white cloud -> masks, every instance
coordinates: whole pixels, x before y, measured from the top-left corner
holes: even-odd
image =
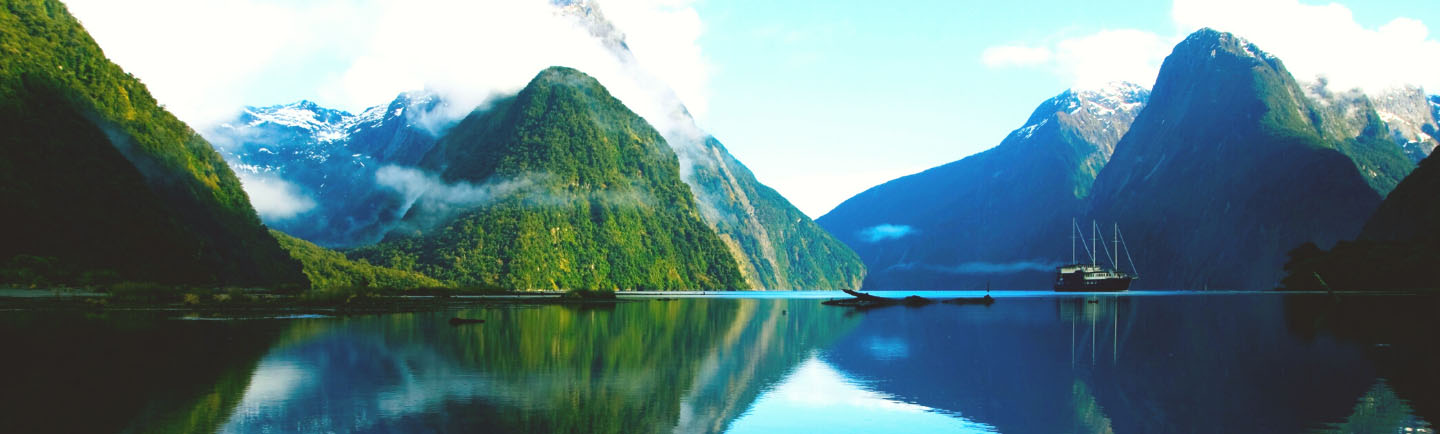
[[[1104,30],[1095,33],[1060,40],[1050,46],[1002,45],[989,47],[981,54],[981,62],[988,67],[1045,67],[1063,79],[1073,88],[1093,88],[1119,81],[1133,82],[1148,87],[1152,85],[1162,61],[1177,39],[1162,37],[1153,33],[1134,29]]]
[[[297,17],[291,11],[273,4],[253,2],[229,2],[210,0],[150,0],[143,4],[102,0],[72,0],[66,2],[67,6],[102,48],[108,57],[142,80],[161,103],[188,119],[212,120],[233,112],[241,103],[241,94],[227,89],[261,70],[264,65],[274,60],[298,35]]]
[[[608,1],[603,4],[605,14],[626,36],[628,46],[648,72],[670,87],[696,118],[703,118],[708,106],[708,82],[711,68],[698,42],[704,28],[699,13],[691,6],[692,0],[629,0],[625,1]]]
[[[1052,59],[1052,53],[1050,49],[1043,47],[1035,47],[1023,45],[1000,45],[989,47],[983,51],[981,58],[982,63],[988,67],[1033,66],[1047,63]]]
[[[1331,86],[1340,89],[1361,88],[1374,93],[1398,85],[1420,85],[1433,92],[1440,88],[1440,42],[1432,38],[1426,24],[1413,18],[1397,17],[1379,27],[1367,28],[1356,21],[1350,9],[1338,3],[1308,4],[1295,0],[1174,0],[1171,13],[1177,33],[1169,35],[1135,29],[1107,30],[1061,40],[1048,46],[1002,45],[986,49],[981,56],[982,63],[990,67],[1043,67],[1051,69],[1074,87],[1092,87],[1114,81],[1127,81],[1150,86],[1164,58],[1184,36],[1202,27],[1209,27],[1241,36],[1281,59],[1298,80],[1312,80],[1319,76],[1327,77]]]
[[[1179,30],[1187,32],[1203,27],[1210,27],[1242,36],[1281,59],[1298,79],[1308,80],[1320,75],[1328,76],[1331,86],[1338,88],[1362,88],[1372,92],[1398,85],[1421,85],[1433,92],[1440,89],[1440,43],[1430,37],[1427,27],[1421,21],[1399,16],[1377,28],[1368,28],[1356,22],[1350,9],[1337,3],[1307,4],[1294,0],[1175,0],[1172,16]]]
[[[549,0],[403,0],[283,2],[264,0],[142,0],[119,2],[104,0],[71,0],[66,2],[113,61],[145,81],[160,102],[194,127],[208,126],[234,113],[242,105],[290,102],[249,100],[256,91],[287,83],[322,83],[293,99],[310,98],[323,104],[352,111],[389,101],[401,92],[426,87],[452,97],[455,106],[467,111],[495,94],[516,91],[543,68],[554,65],[572,66],[598,78],[618,97],[648,119],[661,113],[659,108],[646,112],[640,100],[653,99],[655,84],[635,78],[634,68],[612,54],[571,17],[561,16]],[[697,43],[702,27],[691,0],[612,0],[603,5],[606,16],[627,32],[627,43],[648,73],[673,87],[693,113],[704,113],[709,68]]]
[[[1085,36],[1063,40],[1056,44],[1056,66],[1060,75],[1069,79],[1074,88],[1095,88],[1111,82],[1124,81],[1152,87],[1163,59],[1171,50],[1176,41],[1149,32],[1131,29],[1105,30]]]
[[[237,173],[244,189],[249,196],[252,204],[258,214],[268,220],[282,220],[292,218],[315,207],[316,203],[312,199],[300,192],[298,187],[278,177],[259,175],[241,171]]]

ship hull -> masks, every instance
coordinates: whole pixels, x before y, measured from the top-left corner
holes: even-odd
[[[1121,273],[1108,272],[1100,276],[1095,273],[1087,273],[1082,271],[1067,273],[1057,273],[1057,277],[1053,287],[1056,292],[1126,292],[1135,277]],[[1086,274],[1090,274],[1088,279]]]

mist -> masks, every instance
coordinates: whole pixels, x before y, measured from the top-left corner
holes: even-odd
[[[1030,271],[1046,272],[1053,271],[1061,264],[1053,261],[1029,260],[1027,261],[1020,261],[997,263],[979,261],[969,262],[951,266],[915,263],[901,263],[890,266],[886,270],[921,270],[954,274],[976,275],[993,274],[1007,274]]]
[[[883,224],[879,224],[859,231],[858,236],[864,241],[868,243],[875,243],[888,240],[893,240],[902,238],[917,232],[912,226],[905,225]]]
[[[467,182],[445,183],[436,175],[414,168],[389,165],[376,170],[376,184],[381,188],[393,190],[402,196],[401,206],[397,211],[397,217],[404,217],[402,224],[422,230],[444,221],[462,211],[473,209],[536,187],[535,177],[524,177],[512,179],[490,180],[481,184],[472,184]]]
[[[305,194],[295,185],[279,177],[246,172],[237,170],[236,174],[250,199],[252,206],[261,217],[267,220],[283,220],[293,218],[316,207],[316,202]]]

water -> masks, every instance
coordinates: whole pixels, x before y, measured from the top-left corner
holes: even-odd
[[[937,305],[859,310],[821,305],[817,294],[703,297],[635,301],[609,306],[520,305],[446,312],[344,317],[255,318],[233,321],[185,321],[187,314],[170,312],[0,312],[0,337],[8,348],[0,360],[7,378],[0,390],[0,432],[595,432],[859,432],[1152,433],[1175,432],[1430,432],[1440,413],[1440,301],[1430,296],[1346,296],[1337,303],[1328,295],[1156,293],[1090,297],[1006,293],[992,306]],[[446,320],[455,316],[486,319],[484,324],[450,326]]]

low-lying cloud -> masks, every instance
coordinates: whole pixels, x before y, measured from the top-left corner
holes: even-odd
[[[972,275],[979,274],[1007,274],[1030,271],[1052,271],[1061,264],[1053,261],[1031,260],[999,263],[986,262],[982,261],[969,262],[956,265],[941,265],[907,262],[889,266],[888,270],[923,270],[943,273]]]
[[[305,194],[295,185],[278,177],[266,175],[237,171],[238,176],[246,193],[250,197],[252,206],[261,217],[268,220],[280,220],[289,219],[315,208],[316,202]]]
[[[390,165],[376,170],[376,185],[394,191],[402,196],[402,204],[397,213],[397,217],[403,217],[409,229],[425,229],[446,221],[460,213],[512,198],[518,199],[517,205],[528,207],[567,207],[582,202],[611,207],[650,207],[659,206],[653,196],[645,191],[631,188],[619,189],[582,190],[578,192],[558,191],[544,187],[552,175],[541,173],[534,173],[511,177],[490,179],[478,184],[462,182],[446,183],[437,175],[415,168]]]
[[[376,185],[393,190],[403,196],[403,205],[400,214],[404,215],[412,206],[423,200],[428,212],[442,212],[448,214],[450,210],[468,209],[483,205],[531,187],[534,183],[527,178],[491,181],[476,185],[466,182],[446,183],[437,176],[418,169],[391,165],[380,168],[376,173]]]
[[[860,238],[867,243],[876,243],[881,241],[899,239],[917,232],[912,226],[905,225],[885,224],[881,224],[861,230],[859,233]]]

